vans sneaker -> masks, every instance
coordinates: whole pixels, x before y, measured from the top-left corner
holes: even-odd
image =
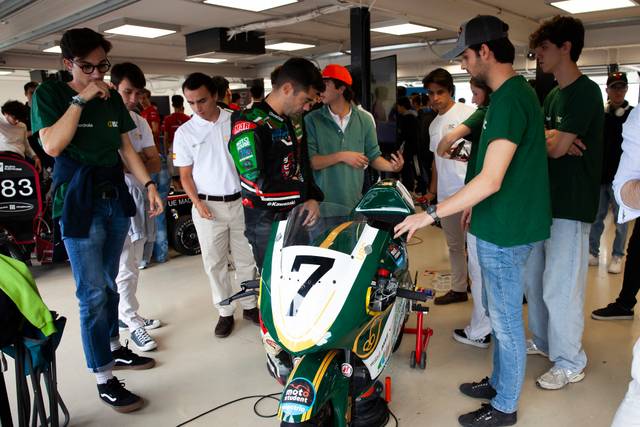
[[[622,257],[618,256],[613,256],[608,267],[608,272],[612,274],[620,274],[622,271],[622,264],[623,262]]]
[[[151,330],[156,329],[162,326],[162,322],[160,320],[156,319],[152,319],[142,318],[144,323],[144,328],[148,330]]]
[[[157,344],[154,339],[150,336],[144,327],[141,327],[134,330],[131,334],[131,339],[136,348],[141,351],[149,351],[153,350],[157,348]]]
[[[120,331],[125,331],[129,329],[127,324],[123,321],[119,319],[118,322],[118,326]]]
[[[491,335],[489,334],[483,337],[474,339],[469,338],[466,333],[464,329],[455,329],[452,335],[453,339],[461,343],[481,348],[485,349],[489,347],[491,340]]]
[[[489,382],[489,378],[485,377],[479,382],[464,383],[459,386],[459,390],[464,394],[468,396],[473,398],[489,400],[496,396],[497,392],[491,385]]]
[[[113,377],[104,384],[98,384],[97,386],[100,399],[108,406],[120,413],[126,413],[134,411],[142,407],[144,403],[143,399],[127,390],[124,386],[124,382],[119,381],[117,377]]]
[[[149,369],[156,365],[154,359],[137,355],[130,350],[127,344],[112,352],[112,356],[115,363],[113,370],[129,369],[136,370],[142,370]]]
[[[548,358],[548,354],[539,348],[535,343],[533,339],[527,339],[526,342],[526,354],[529,355],[539,355]]]
[[[576,372],[566,369],[557,367],[553,367],[537,379],[536,384],[543,389],[552,390],[560,389],[570,383],[576,383],[584,379],[585,377],[584,371]]]
[[[634,312],[632,309],[628,309],[623,306],[616,301],[607,305],[606,307],[595,310],[592,312],[591,317],[595,320],[634,320]]]
[[[458,418],[460,425],[464,427],[498,427],[515,425],[517,421],[517,412],[511,413],[510,414],[502,412],[494,408],[489,404],[482,404],[481,409],[463,415]]]

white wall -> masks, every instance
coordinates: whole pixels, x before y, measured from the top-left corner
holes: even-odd
[[[28,77],[11,78],[8,76],[2,76],[0,79],[0,105],[4,104],[7,100],[17,100],[24,103],[26,102],[26,98],[24,95],[23,86],[30,81]]]

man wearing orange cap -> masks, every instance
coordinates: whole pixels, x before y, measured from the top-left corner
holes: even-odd
[[[325,90],[322,94],[323,107],[304,116],[307,135],[309,156],[316,183],[324,193],[325,201],[340,204],[351,208],[355,206],[361,197],[365,168],[370,165],[377,170],[389,172],[400,172],[404,162],[400,155],[392,153],[390,161],[383,158],[378,144],[374,122],[367,112],[357,107],[353,102],[352,77],[345,67],[335,64],[330,64],[321,72],[325,83]]]

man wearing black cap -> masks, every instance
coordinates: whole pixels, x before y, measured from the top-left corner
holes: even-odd
[[[494,16],[478,16],[462,26],[457,45],[446,57],[462,56],[462,67],[474,77],[485,82],[493,90],[490,107],[487,111],[479,144],[476,168],[473,178],[460,190],[449,198],[428,208],[426,213],[413,214],[395,228],[396,236],[408,232],[409,239],[418,228],[429,225],[443,217],[464,211],[463,220],[468,220],[473,206],[470,232],[477,238],[477,249],[486,295],[486,306],[492,323],[494,347],[492,376],[475,383],[465,383],[460,386],[461,392],[471,397],[491,401],[478,410],[458,417],[461,426],[484,427],[510,426],[516,423],[518,402],[523,382],[526,362],[524,327],[522,316],[523,274],[524,266],[532,250],[542,245],[542,241],[548,238],[551,219],[547,162],[542,114],[534,91],[522,76],[517,76],[513,68],[515,48],[508,38],[508,25]]]
[[[536,384],[543,389],[555,390],[584,379],[587,357],[582,345],[584,321],[584,300],[588,267],[589,231],[597,212],[602,165],[604,110],[599,86],[582,74],[576,64],[584,43],[584,26],[575,18],[558,16],[545,22],[530,37],[530,47],[535,49],[538,62],[544,72],[553,73],[558,85],[545,97],[544,108],[552,214],[551,234],[544,246],[533,251],[526,267],[526,288],[528,304],[528,326],[533,338],[527,342],[527,354],[544,355],[554,364],[549,370],[537,378]]]
[[[604,221],[607,215],[610,205],[612,205],[614,218],[618,217],[619,208],[613,195],[612,184],[622,153],[622,127],[633,108],[625,99],[628,88],[627,74],[620,72],[614,72],[609,75],[607,81],[607,90],[608,100],[605,106],[604,137],[604,150],[602,178],[600,188],[600,200],[596,218],[590,229],[589,242],[590,247],[589,266],[595,266],[599,265],[599,255],[600,239],[604,229]],[[627,223],[619,224],[614,220],[616,230],[610,262],[608,268],[608,272],[614,274],[621,274],[627,233]]]

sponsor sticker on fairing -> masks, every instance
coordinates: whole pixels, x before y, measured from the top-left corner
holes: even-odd
[[[241,132],[256,128],[257,126],[256,124],[248,121],[239,121],[234,124],[232,131],[232,134],[235,135]]]
[[[281,408],[284,414],[291,416],[301,415],[307,412],[314,404],[316,392],[311,382],[303,378],[294,378],[288,385],[283,392],[281,400]]]

